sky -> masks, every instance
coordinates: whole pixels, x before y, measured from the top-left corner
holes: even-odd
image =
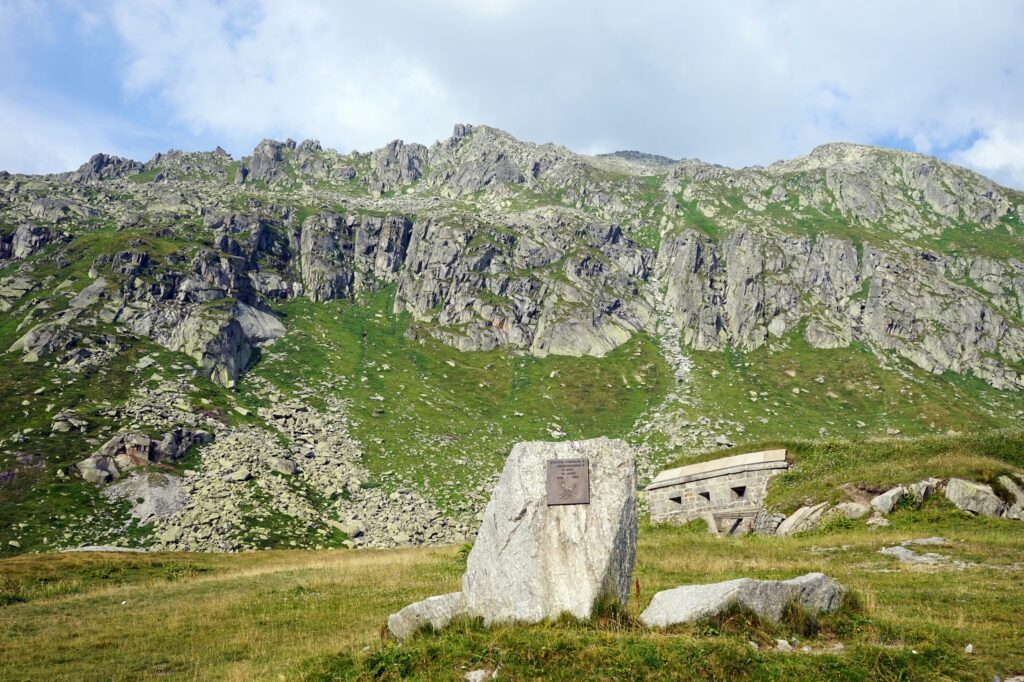
[[[157,151],[226,149],[238,158],[264,138],[313,138],[337,150],[372,150],[396,138],[427,144],[449,136],[454,123],[488,124],[532,142],[555,142],[585,154],[630,149],[743,167],[806,154],[816,145],[839,140],[919,151],[973,168],[1009,186],[1024,188],[1024,3],[1013,0],[819,0],[707,0],[404,0],[145,0],[0,0],[0,170],[36,173],[70,170],[100,151],[147,161]]]

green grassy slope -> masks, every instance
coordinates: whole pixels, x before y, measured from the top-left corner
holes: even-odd
[[[462,353],[430,338],[415,341],[406,335],[410,319],[392,315],[392,291],[385,290],[355,303],[314,304],[303,300],[291,301],[276,308],[291,332],[266,351],[251,373],[267,379],[284,393],[311,390],[314,396],[332,393],[350,401],[351,430],[366,450],[365,464],[374,475],[389,471],[430,488],[446,503],[457,503],[465,489],[457,484],[482,480],[499,469],[513,443],[523,440],[578,438],[627,434],[645,410],[659,403],[669,388],[668,368],[651,340],[639,335],[604,358],[535,357],[502,351]]]
[[[1024,393],[996,390],[979,380],[951,373],[932,375],[896,358],[886,358],[887,368],[864,346],[856,343],[849,348],[825,350],[810,347],[801,335],[794,334],[780,343],[750,352],[730,350],[723,353],[692,352],[695,368],[691,378],[697,413],[721,416],[744,424],[743,440],[777,436],[796,437],[885,435],[892,428],[907,435],[980,430],[1009,426],[1024,417]]]

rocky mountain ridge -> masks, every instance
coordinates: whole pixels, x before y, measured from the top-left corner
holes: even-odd
[[[84,233],[103,223],[193,243],[158,260],[143,248],[102,255],[93,270],[122,276],[121,290],[95,294],[113,299],[103,317],[196,358],[223,385],[237,380],[255,346],[282,332],[266,315],[268,301],[302,295],[321,303],[396,283],[395,313],[409,312],[426,332],[465,351],[507,346],[537,354],[603,355],[639,331],[658,335],[648,283],[655,268],[663,272],[668,303],[685,345],[698,349],[755,348],[800,329],[814,347],[830,348],[860,342],[901,355],[928,371],[974,374],[997,387],[1022,387],[1019,364],[1024,358],[1024,267],[1013,248],[1019,239],[1021,195],[969,172],[921,155],[849,145],[826,145],[799,159],[735,171],[701,162],[619,155],[616,168],[557,146],[527,144],[493,128],[459,125],[449,139],[429,147],[396,141],[370,154],[340,155],[313,142],[264,142],[238,163],[222,152],[161,154],[145,164],[97,154],[77,172],[45,178],[7,177],[3,221],[13,229],[1,239],[0,256],[15,264],[51,243],[72,240],[71,223]],[[30,329],[17,346],[29,355],[58,346],[68,315]],[[971,249],[971,240],[996,243],[1005,232],[1009,237],[1005,258]],[[230,299],[239,303],[229,311],[201,304]]]
[[[456,125],[450,138],[427,146],[397,140],[374,152],[341,154],[314,141],[264,141],[239,161],[222,151],[160,153],[145,163],[98,154],[74,172],[48,176],[0,175],[0,349],[19,372],[57,372],[54,385],[85,377],[128,377],[118,361],[145,342],[188,358],[197,376],[254,400],[267,431],[292,444],[295,434],[281,429],[247,372],[278,353],[280,341],[304,333],[285,312],[304,300],[321,309],[386,293],[390,309],[377,320],[401,320],[410,342],[436,340],[466,353],[498,351],[520,358],[605,357],[642,338],[652,337],[674,384],[637,423],[642,472],[651,473],[663,449],[726,445],[744,426],[734,417],[678,419],[679,405],[695,406],[688,384],[696,353],[866,349],[881,365],[920,384],[913,366],[929,374],[979,379],[996,391],[1024,389],[1024,194],[932,157],[844,143],[825,145],[800,158],[745,170],[632,152],[587,157],[553,144],[534,145],[487,126]],[[265,481],[272,470],[252,433],[234,426],[200,449],[212,454],[188,489],[194,500],[176,535],[161,526],[167,547],[244,548],[261,537],[227,530],[241,526],[241,511],[206,536],[194,519],[234,489],[223,478],[245,467],[256,481]],[[413,506],[432,518],[393,516],[390,529],[366,522],[363,543],[427,542],[471,535],[476,501],[443,523],[427,495]],[[309,490],[293,500],[294,517],[309,523],[335,469],[365,476],[366,455],[356,442],[324,435],[316,437],[347,456],[316,460],[296,467]],[[362,504],[403,504],[386,496],[401,488],[419,496],[413,481],[394,478],[385,497],[345,484],[342,521],[365,521]],[[0,433],[12,462],[34,438],[30,397]],[[325,411],[342,424],[351,410],[343,386],[324,375],[318,389],[339,400],[311,406],[312,394],[294,409]],[[208,417],[195,424],[165,405],[146,442],[154,444],[183,425],[218,432]],[[125,461],[129,448],[103,454],[103,442],[137,432],[113,423],[76,461]],[[89,466],[61,474],[110,480]],[[620,379],[642,393],[647,382],[639,372]],[[61,407],[64,421],[45,419],[50,432],[78,417]],[[379,361],[353,381],[383,376]],[[312,338],[288,347],[309,349],[328,340]],[[543,427],[555,437],[562,431],[556,418]],[[480,471],[472,485],[485,485],[492,471]],[[252,502],[248,492],[234,501],[237,510]],[[242,451],[220,462],[232,442]],[[273,457],[290,459],[287,446]]]

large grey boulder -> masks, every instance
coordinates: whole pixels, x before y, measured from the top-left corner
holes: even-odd
[[[590,618],[595,602],[605,596],[626,603],[635,559],[638,527],[635,462],[631,448],[624,441],[599,438],[593,440],[555,443],[539,442],[518,443],[513,449],[485,512],[475,545],[469,555],[460,593],[431,597],[390,616],[387,627],[394,636],[402,640],[428,621],[437,629],[459,614],[481,617],[488,624],[498,622],[536,622],[568,613],[580,618]],[[547,505],[547,462],[568,459],[586,459],[589,467],[590,503]]]
[[[286,328],[280,320],[271,314],[241,302],[236,302],[232,311],[234,318],[238,321],[246,335],[252,343],[259,344],[271,343],[286,334]]]
[[[631,448],[623,441],[600,438],[586,441],[554,443],[530,442],[517,444],[510,453],[496,490],[485,510],[478,538],[469,556],[462,584],[468,612],[483,617],[486,623],[509,621],[536,622],[568,612],[579,618],[588,618],[597,599],[607,595],[626,603],[635,559],[638,528],[635,463]],[[548,506],[546,499],[546,470],[548,459],[589,459],[591,495],[589,504]]]
[[[760,616],[777,623],[782,617],[786,604],[792,600],[810,612],[832,611],[839,606],[845,588],[821,573],[810,573],[793,579],[782,581],[759,580],[744,578],[713,584],[687,585],[656,593],[647,608],[640,615],[641,622],[650,627],[665,627],[675,624],[690,622],[713,616],[736,604],[751,609]]]
[[[945,495],[958,509],[977,515],[996,518],[1002,515],[1006,506],[1001,499],[997,497],[990,486],[957,478],[951,478],[946,486]]]

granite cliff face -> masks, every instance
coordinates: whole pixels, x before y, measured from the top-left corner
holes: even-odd
[[[106,323],[189,354],[221,385],[237,382],[257,348],[285,332],[267,304],[300,295],[321,303],[395,286],[394,311],[413,316],[412,334],[431,335],[464,351],[507,347],[537,354],[604,355],[640,331],[654,335],[678,328],[682,346],[701,350],[752,349],[797,333],[817,349],[865,343],[882,358],[894,353],[929,371],[976,375],[998,388],[1020,388],[1024,341],[1024,264],[1021,259],[1023,196],[970,172],[918,154],[843,144],[824,145],[806,157],[743,170],[635,153],[585,157],[558,146],[527,144],[493,128],[458,125],[450,138],[428,147],[396,141],[369,154],[338,154],[313,141],[264,142],[238,163],[223,152],[161,154],[145,164],[99,154],[73,173],[43,177],[5,176],[0,182],[0,257],[6,279],[33,279],[32,256],[58,265],[86,249],[93,258],[91,274],[106,282],[64,312],[25,317],[26,333],[13,350],[35,359],[73,347],[76,325]],[[127,236],[107,251],[83,248],[105,230]],[[2,299],[9,309],[18,291],[7,288]],[[155,253],[154,239],[179,246]]]

